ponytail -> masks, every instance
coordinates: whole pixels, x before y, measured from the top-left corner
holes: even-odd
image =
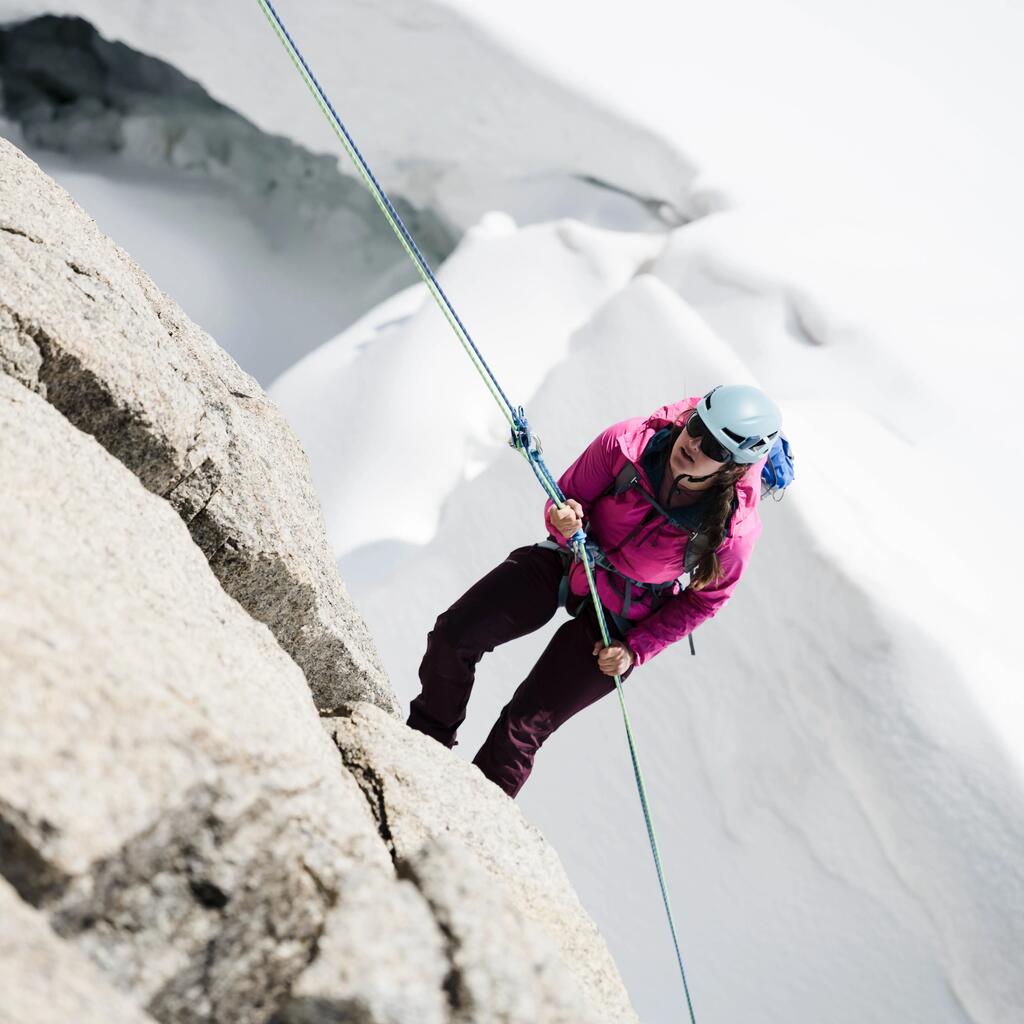
[[[694,590],[701,590],[714,583],[721,577],[721,568],[717,555],[717,550],[723,542],[736,495],[736,484],[750,468],[750,465],[732,463],[717,473],[707,497],[708,509],[703,519],[700,532],[707,540],[707,551],[701,556],[691,573],[689,587]],[[685,427],[685,421],[694,410],[688,410],[682,422],[677,419],[669,450],[671,451],[679,434]]]
[[[708,539],[708,549],[698,562],[691,574],[689,587],[694,590],[700,590],[716,582],[721,577],[721,569],[717,554],[717,550],[724,540],[736,493],[736,484],[749,469],[749,465],[733,464],[720,471],[710,491],[708,500],[709,506],[701,527],[701,531]]]

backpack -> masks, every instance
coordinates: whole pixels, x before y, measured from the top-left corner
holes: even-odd
[[[769,454],[761,474],[762,483],[761,490],[761,498],[770,496],[776,501],[781,500],[786,489],[794,480],[794,461],[788,439],[780,432]]]

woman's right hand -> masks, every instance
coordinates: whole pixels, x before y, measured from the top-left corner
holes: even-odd
[[[583,509],[579,502],[568,497],[564,506],[559,510],[553,504],[549,510],[548,517],[552,525],[568,540],[583,527]]]

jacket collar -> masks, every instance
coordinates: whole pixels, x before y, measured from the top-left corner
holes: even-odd
[[[660,476],[656,484],[643,465],[644,455],[648,445],[658,432],[676,425],[681,417],[698,404],[701,396],[695,396],[658,408],[645,420],[633,420],[617,437],[619,448],[629,461],[643,470],[652,485],[660,484]],[[751,466],[748,472],[736,483],[736,499],[726,534],[732,536],[746,519],[752,516],[760,500],[760,476],[764,459]],[[688,508],[700,508],[700,503]],[[693,529],[680,523],[684,528]]]

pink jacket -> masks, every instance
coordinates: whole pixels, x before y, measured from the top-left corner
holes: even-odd
[[[679,416],[696,405],[700,398],[694,397],[658,409],[648,418],[634,418],[612,425],[596,438],[558,480],[563,493],[582,504],[588,534],[606,552],[622,542],[642,521],[652,507],[634,488],[602,497],[612,486],[627,460],[637,466],[640,483],[648,493],[653,493],[653,485],[640,464],[642,453],[655,432],[675,423]],[[729,533],[717,551],[723,578],[699,591],[678,588],[652,613],[650,597],[635,591],[626,618],[637,623],[626,635],[639,666],[716,614],[732,593],[745,568],[762,527],[758,511],[762,460],[752,466],[736,485],[738,505],[732,517]],[[609,559],[617,569],[634,579],[651,583],[670,582],[683,575],[688,532],[660,516]],[[596,584],[602,603],[615,614],[622,615],[624,580],[612,573],[597,567]],[[576,595],[589,595],[584,566],[575,562],[570,569],[569,590]],[[545,522],[549,533],[564,548],[568,543],[547,519],[551,501],[545,504]]]

